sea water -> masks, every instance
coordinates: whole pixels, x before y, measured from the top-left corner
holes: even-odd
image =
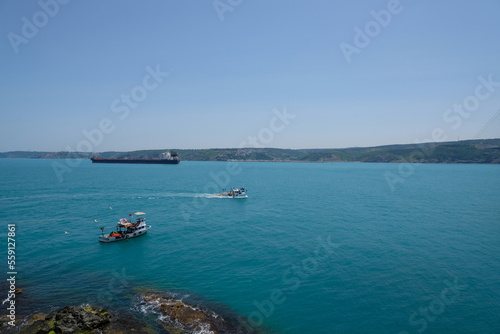
[[[177,165],[92,164],[88,161],[0,159],[0,207],[2,214],[0,253],[4,259],[0,275],[7,280],[7,225],[16,225],[16,287],[24,290],[16,303],[18,318],[37,312],[47,312],[68,305],[92,304],[114,310],[127,309],[140,317],[151,317],[135,295],[145,289],[158,290],[209,309],[222,316],[237,318],[263,333],[500,333],[500,165],[376,164],[348,163],[190,162],[184,161]],[[108,234],[119,220],[136,211],[144,211],[151,228],[145,236],[121,242],[105,244],[97,242],[103,226]],[[223,199],[210,197],[225,188],[242,186],[248,189],[248,199]],[[7,297],[4,288],[0,300]]]

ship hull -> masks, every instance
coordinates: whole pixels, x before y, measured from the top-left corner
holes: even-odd
[[[115,163],[136,164],[179,164],[181,160],[177,160],[155,159],[109,159],[95,158],[91,158],[92,163]]]
[[[141,236],[145,234],[151,227],[150,225],[147,225],[140,229],[139,230],[127,233],[122,234],[124,235],[119,236],[115,236],[111,237],[107,236],[100,236],[99,239],[100,242],[106,243],[125,240]]]

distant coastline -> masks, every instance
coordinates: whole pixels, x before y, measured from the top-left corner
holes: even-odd
[[[409,162],[420,163],[463,163],[500,164],[500,138],[498,139],[481,139],[464,141],[433,143],[388,145],[372,147],[332,149],[294,149],[260,148],[176,149],[182,161],[229,161],[286,162],[368,162],[391,163]],[[145,150],[125,152],[114,151],[97,153],[69,152],[52,152],[14,151],[0,153],[0,158],[56,159],[76,158],[87,159],[96,156],[104,158],[125,159],[154,159],[167,150]]]

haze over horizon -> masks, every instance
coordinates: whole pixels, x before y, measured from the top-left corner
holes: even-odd
[[[500,138],[500,80],[499,1],[487,0],[474,3],[397,0],[349,2],[319,0],[312,3],[304,1],[237,1],[217,0],[205,2],[185,1],[98,1],[40,0],[23,2],[9,1],[0,4],[1,62],[0,71],[2,130],[0,134],[0,151],[126,151],[169,148],[188,149],[255,147],[292,148],[333,148],[364,147],[421,142]]]

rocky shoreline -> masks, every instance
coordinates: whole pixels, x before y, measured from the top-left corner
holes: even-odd
[[[13,328],[0,318],[0,332],[24,334],[48,334],[71,333],[78,334],[82,333],[89,334],[124,334],[128,333],[147,334],[159,333],[176,334],[212,333],[217,334],[252,334],[257,332],[240,320],[232,319],[227,319],[213,312],[157,292],[147,292],[139,295],[140,303],[155,314],[154,321],[147,316],[140,316],[115,312],[102,308],[90,305],[84,306],[67,306],[47,314],[38,313],[31,316]]]
[[[8,333],[31,334],[49,334],[70,333],[81,334],[79,333],[92,334],[123,334],[131,332],[141,334],[148,334],[157,333],[154,329],[147,325],[130,317],[113,314],[104,309],[92,306],[82,306],[78,307],[72,306],[67,306],[47,314],[38,313],[31,316],[21,325],[15,330],[6,328]]]

